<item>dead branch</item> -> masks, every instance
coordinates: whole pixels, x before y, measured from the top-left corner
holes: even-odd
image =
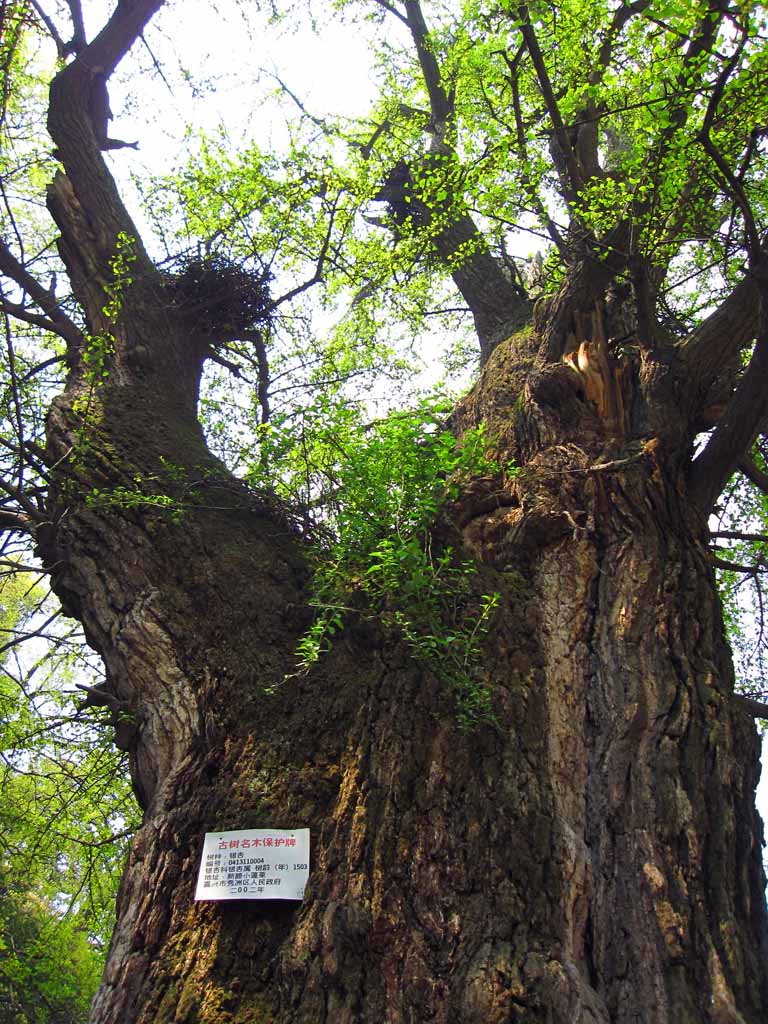
[[[75,323],[64,313],[54,293],[39,282],[12,253],[6,243],[0,238],[0,272],[4,273],[22,289],[45,314],[44,320],[36,324],[54,332],[67,342],[68,347],[78,349],[83,341],[82,333]],[[36,323],[24,306],[20,308],[3,298],[3,304],[10,314],[31,323]]]

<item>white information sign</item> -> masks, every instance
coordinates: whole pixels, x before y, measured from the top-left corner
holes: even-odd
[[[206,833],[195,895],[195,900],[264,899],[279,899],[302,900],[309,873],[309,828],[291,830],[269,829],[254,829]]]

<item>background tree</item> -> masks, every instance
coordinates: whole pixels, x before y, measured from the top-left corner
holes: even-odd
[[[2,944],[0,948],[0,1012],[3,1020],[20,1024],[80,1024],[87,1019],[90,996],[98,982],[99,963],[88,943],[86,936],[68,921],[60,922],[52,910],[30,892],[21,893],[10,884],[3,870],[0,894],[0,924],[2,928]]]
[[[144,816],[120,886],[117,922],[92,1021],[119,1021],[701,1021],[758,1023],[768,1007],[762,830],[752,802],[759,768],[753,702],[737,698],[708,542],[710,518],[724,489],[766,482],[760,444],[766,416],[765,23],[760,9],[704,4],[430,5],[428,25],[419,2],[347,4],[347,15],[387,20],[382,99],[366,124],[319,118],[284,85],[283,94],[299,111],[299,128],[284,159],[249,149],[227,161],[212,144],[159,188],[182,195],[195,249],[152,259],[102,157],[104,132],[92,122],[93,97],[162,7],[160,0],[123,0],[89,43],[78,2],[66,31],[36,2],[3,5],[7,136],[14,138],[16,107],[36,110],[24,39],[40,24],[59,47],[60,68],[51,81],[48,123],[59,165],[46,194],[71,297],[41,276],[51,250],[29,242],[9,200],[0,255],[7,343],[7,452],[2,525],[13,535],[31,535],[66,613],[77,618],[106,665],[106,683],[89,696],[110,710]],[[482,368],[474,387],[448,417],[458,448],[431,409],[356,430],[337,379],[372,370],[387,353],[368,345],[394,299],[412,328],[440,297],[446,276],[472,319]],[[264,825],[312,828],[312,874],[303,904],[194,904],[192,894],[204,830]],[[237,474],[208,449],[199,417],[200,380],[207,361],[254,381],[255,436],[241,441]],[[280,320],[289,305],[319,283],[351,304],[336,334],[303,348]],[[325,381],[309,440],[287,406],[274,424],[275,378],[292,368],[299,395]],[[535,295],[505,244],[513,225],[545,233],[551,243]],[[53,337],[45,368],[29,364],[26,338]],[[55,398],[39,376],[63,359],[67,376]],[[179,226],[154,214],[166,242]]]
[[[74,679],[81,687],[91,667],[81,662],[82,638],[71,623],[65,625],[37,573],[7,559],[0,581],[0,633],[4,666],[0,675],[0,784],[3,796],[0,812],[0,1019],[10,1022],[85,1022],[98,983],[114,921],[114,900],[128,838],[136,826],[125,766],[121,766],[104,727],[95,728],[87,708],[73,716]]]

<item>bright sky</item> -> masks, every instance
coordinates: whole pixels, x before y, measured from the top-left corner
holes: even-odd
[[[262,149],[280,148],[285,141],[284,115],[275,103],[264,102],[268,91],[279,86],[275,74],[306,106],[309,113],[320,116],[331,112],[342,115],[363,115],[376,93],[371,50],[366,37],[369,27],[325,19],[315,32],[305,18],[297,25],[270,25],[263,15],[253,19],[258,25],[249,25],[232,4],[220,6],[230,12],[223,18],[207,0],[188,0],[167,5],[151,24],[145,36],[171,87],[153,70],[147,49],[139,42],[110,82],[115,117],[113,135],[141,142],[138,157],[130,155],[135,168],[137,161],[156,173],[167,172],[169,155],[180,155],[186,127],[215,131],[222,123],[235,144],[255,140]],[[136,90],[136,63],[145,69],[141,90]],[[289,116],[300,113],[295,107],[286,109]],[[120,151],[113,160],[126,158]]]

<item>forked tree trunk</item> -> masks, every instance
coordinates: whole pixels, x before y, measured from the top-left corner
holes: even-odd
[[[107,969],[91,1015],[92,1024],[417,1024],[764,1024],[768,1010],[767,938],[761,824],[753,805],[760,764],[755,725],[732,701],[733,675],[700,516],[685,490],[691,431],[680,405],[686,378],[671,349],[614,373],[597,346],[562,362],[564,325],[582,332],[603,283],[565,285],[534,334],[524,331],[493,349],[476,389],[452,417],[457,432],[483,421],[504,466],[512,457],[522,471],[473,481],[437,526],[437,535],[478,560],[483,590],[502,594],[484,657],[496,722],[461,733],[450,694],[413,662],[406,646],[368,621],[352,621],[310,675],[295,676],[294,644],[309,622],[306,545],[277,504],[249,492],[207,451],[196,415],[197,387],[207,344],[175,310],[114,189],[87,118],[88,66],[112,69],[160,2],[125,3],[89,49],[89,62],[75,61],[53,82],[50,127],[68,174],[54,182],[48,203],[62,234],[61,251],[91,339],[71,346],[69,383],[49,413],[50,523],[39,530],[39,545],[58,594],[106,661],[108,702],[146,815],[125,870]],[[204,832],[265,826],[311,829],[311,872],[304,902],[193,902]]]
[[[59,461],[49,534],[42,544],[59,592],[105,659],[121,742],[131,750],[136,789],[147,813],[121,883],[117,929],[91,1019],[95,1024],[262,1022],[509,1022],[561,1024],[761,1024],[768,1006],[762,831],[753,800],[759,769],[755,726],[730,700],[733,676],[700,520],[688,505],[675,446],[616,440],[616,459],[605,460],[601,421],[566,365],[535,370],[525,334],[496,349],[476,390],[455,414],[457,429],[482,419],[501,448],[526,466],[517,477],[473,481],[441,526],[482,564],[483,587],[503,594],[484,660],[497,722],[461,733],[449,694],[413,663],[404,647],[364,622],[353,623],[309,676],[293,676],[293,643],[307,623],[305,549],[280,513],[247,493],[206,452],[189,395],[174,395],[195,372],[166,375],[158,363],[152,385],[128,364],[95,390],[76,374],[48,420],[51,460]],[[192,901],[204,831],[265,826],[311,828],[311,873],[304,903]],[[182,513],[153,504],[131,508],[124,491],[138,488],[175,498]]]

